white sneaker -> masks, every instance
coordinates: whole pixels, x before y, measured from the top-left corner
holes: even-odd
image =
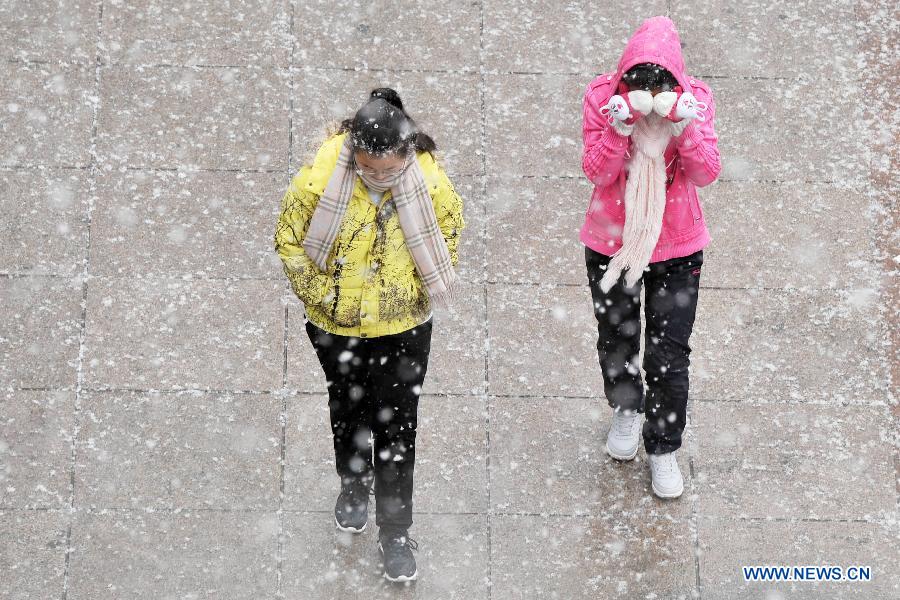
[[[627,461],[634,459],[637,453],[641,437],[642,422],[640,413],[629,411],[627,415],[625,411],[615,410],[613,416],[607,440],[606,447],[608,454],[613,458],[618,460]]]
[[[666,454],[649,455],[649,461],[651,470],[652,486],[653,491],[659,498],[677,498],[681,496],[684,488],[683,479],[676,459],[675,452],[665,453]]]

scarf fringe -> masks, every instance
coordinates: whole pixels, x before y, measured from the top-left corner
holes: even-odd
[[[451,270],[449,277],[443,278],[429,290],[429,298],[433,308],[439,308],[445,310],[450,308],[458,295],[461,282],[459,277],[455,270]]]

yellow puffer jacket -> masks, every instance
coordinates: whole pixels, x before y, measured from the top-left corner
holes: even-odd
[[[430,300],[405,241],[390,191],[386,193],[378,210],[372,202],[362,181],[358,177],[338,235],[328,257],[328,272],[321,272],[302,247],[312,214],[336,165],[346,133],[332,136],[319,148],[312,165],[303,166],[294,177],[283,199],[273,242],[293,291],[305,305],[307,317],[313,324],[331,333],[348,336],[375,337],[403,332],[427,320],[431,314]],[[462,215],[463,203],[444,171],[428,152],[419,152],[417,158],[432,199],[438,223],[449,248],[452,264],[457,266],[459,236],[465,224]]]

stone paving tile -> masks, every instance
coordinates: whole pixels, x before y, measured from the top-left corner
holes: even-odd
[[[862,410],[851,407],[804,404],[710,403],[696,403],[692,423],[696,428],[697,449],[693,462],[696,472],[700,515],[725,517],[735,515],[757,518],[862,519],[880,518],[895,511],[897,500],[893,466],[883,458],[889,446],[890,412],[885,407]]]
[[[582,177],[581,165],[582,141],[581,121],[582,117],[582,97],[591,78],[582,76],[549,74],[529,75],[501,74],[492,76],[485,81],[485,109],[487,174],[509,176],[538,176],[542,175]]]
[[[546,287],[542,286],[490,284],[488,288],[488,318],[491,342],[489,360],[489,390],[490,394],[587,396],[602,397],[602,380],[596,351],[597,332],[589,290],[585,287]]]
[[[428,373],[423,387],[426,393],[478,394],[484,391],[487,348],[484,323],[486,310],[484,288],[480,285],[463,284],[459,286],[458,295],[452,308],[447,310],[436,309],[434,317],[435,321],[432,336],[432,352],[429,359]]]
[[[111,592],[117,597],[140,598],[184,598],[208,596],[231,599],[273,597],[276,590],[276,559],[279,522],[275,512],[221,511],[146,512],[127,510],[94,513],[78,512],[73,523],[67,599],[107,598]]]
[[[722,163],[721,180],[773,180],[795,184],[812,181],[857,184],[868,170],[867,138],[860,130],[862,101],[858,99],[859,90],[851,84],[830,82],[828,94],[822,94],[820,80],[782,79],[759,80],[753,79],[724,78],[708,81],[713,93],[716,106],[716,130]],[[835,127],[821,127],[819,123],[842,123]]]
[[[752,1],[738,5],[724,1],[672,0],[671,17],[676,22],[691,72],[700,76],[761,77],[777,75],[787,77],[810,76],[832,78],[851,77],[856,65],[858,23],[853,21],[852,3],[822,3],[809,0],[794,1],[788,4]],[[814,38],[815,44],[808,43]]]
[[[769,599],[774,598],[821,599],[867,598],[888,600],[900,596],[900,580],[896,567],[900,560],[896,531],[879,524],[862,522],[730,520],[700,518],[699,526],[701,598],[719,600]],[[872,579],[867,582],[844,581],[834,582],[797,581],[791,582],[744,582],[742,566],[807,566],[869,566]]]
[[[40,277],[0,278],[0,314],[5,315],[0,321],[0,380],[8,387],[33,387],[70,388],[75,386],[79,352],[79,337],[82,319],[82,285],[79,279]]]
[[[449,176],[453,179],[460,175],[483,175],[481,149],[481,106],[477,75],[473,73],[438,72],[350,71],[318,70],[305,67],[293,71],[294,82],[292,124],[293,158],[291,169],[295,171],[314,156],[316,150],[330,129],[336,130],[341,121],[352,117],[368,98],[372,88],[391,87],[399,93],[406,111],[416,122],[420,130],[430,135],[436,143],[438,160],[443,160]]]
[[[279,498],[280,423],[281,399],[271,395],[243,394],[99,392],[81,395],[80,402],[75,477],[75,503],[80,508],[185,509],[277,509]]]
[[[415,471],[416,481],[415,502],[416,510],[427,512],[456,513],[486,512],[488,507],[487,436],[487,401],[478,397],[436,396],[427,395],[421,399],[418,421],[417,450]]]
[[[872,236],[861,232],[870,232],[872,225],[868,216],[868,200],[861,194],[850,189],[824,184],[797,185],[784,183],[742,182],[719,182],[700,191],[704,215],[713,240],[704,251],[704,268],[700,286],[716,287],[815,288],[877,288],[877,264],[873,262],[874,251]],[[777,213],[780,218],[770,218]]]
[[[288,66],[292,41],[288,2],[281,0],[261,3],[244,0],[230,2],[224,11],[222,4],[209,0],[204,0],[186,5],[168,0],[152,0],[139,3],[129,2],[107,2],[104,6],[102,28],[103,33],[102,46],[106,51],[102,56],[104,62],[132,64],[152,64],[254,66]]]
[[[359,3],[352,0],[305,0],[295,3],[294,30],[297,41],[295,64],[321,67],[366,69],[434,70],[438,71],[471,70],[477,69],[480,39],[481,13],[478,2],[453,2],[444,4],[414,0],[401,3]],[[399,48],[415,49],[404,53]]]
[[[604,449],[612,413],[605,400],[572,398],[491,398],[491,498],[494,512],[531,513],[615,517],[635,515],[684,519],[690,514],[691,504],[687,493],[678,501],[664,501],[656,498],[651,491],[649,466],[643,449],[635,461],[619,462],[609,457]],[[687,491],[691,484],[686,446],[678,455]]]
[[[537,1],[485,0],[484,5],[484,49],[485,67],[492,70],[524,72],[576,72],[597,73],[615,69],[623,47],[628,38],[648,15],[666,13],[667,2],[656,0],[642,4],[639,10],[623,11],[615,4],[606,5],[583,0],[549,3]]]
[[[0,570],[4,592],[14,594],[7,597],[19,599],[58,598],[63,597],[66,562],[67,533],[70,520],[68,512],[39,510],[11,511],[0,510],[0,537],[4,542],[0,547]]]
[[[50,167],[86,167],[90,162],[90,145],[94,106],[95,69],[86,66],[33,63],[24,64],[2,61],[0,65],[0,77],[4,82],[0,96],[0,166],[8,167],[40,165]]]
[[[246,597],[575,598],[634,596],[664,598],[898,597],[896,405],[889,387],[889,340],[879,271],[869,235],[879,217],[868,180],[888,172],[890,133],[869,102],[858,71],[885,72],[890,14],[884,3],[771,5],[656,1],[636,12],[571,0],[561,5],[514,0],[397,6],[279,0],[260,8],[233,1],[223,13],[215,3],[123,2],[0,3],[0,73],[7,85],[0,94],[0,224],[6,251],[0,263],[0,415],[0,522],[2,587],[22,597]],[[373,527],[354,540],[335,531],[331,515],[336,488],[323,377],[303,329],[302,305],[292,296],[270,244],[280,199],[291,175],[315,150],[329,124],[352,115],[374,86],[397,88],[422,129],[435,137],[449,175],[466,200],[461,298],[452,312],[438,315],[421,416],[414,525],[422,581],[399,589],[381,579]],[[671,13],[679,27],[690,74],[706,79],[716,96],[722,179],[700,193],[712,234],[693,344],[690,417],[681,463],[689,488],[679,502],[661,502],[650,494],[643,452],[635,463],[615,464],[601,452],[608,420],[580,244],[557,255],[547,246],[574,243],[591,189],[580,170],[582,92],[595,73],[612,69],[634,26],[651,13]],[[744,583],[739,566],[753,564],[871,564],[875,579],[869,584],[772,586]],[[282,416],[286,421],[285,497],[279,497]],[[89,258],[86,304],[82,306],[84,257]],[[75,506],[68,510],[75,451]],[[110,503],[133,508],[97,512]]]
[[[98,153],[102,161],[112,169],[122,166],[152,168],[259,169],[284,169],[287,163],[289,136],[285,128],[289,115],[288,70],[261,68],[201,68],[158,66],[149,67],[111,66],[101,70],[101,105],[98,120]]]
[[[484,326],[484,296],[483,287],[464,283],[460,287],[458,299],[449,311],[435,310],[431,352],[425,381],[423,388],[425,393],[440,393],[469,394],[483,391],[486,352]],[[290,310],[287,336],[288,350],[287,386],[306,392],[321,392],[325,390],[326,382],[305,328],[302,303],[293,295],[285,296]]]
[[[886,400],[887,384],[881,346],[884,338],[876,311],[874,294],[864,291],[808,293],[794,290],[777,291],[705,289],[701,291],[697,317],[692,335],[692,396],[709,400],[781,400],[865,403]]]
[[[331,511],[340,489],[338,476],[336,472],[332,436],[329,424],[328,396],[324,394],[312,394],[287,398],[285,419],[284,498],[284,508],[288,510],[304,510]]]
[[[463,200],[463,217],[465,224],[461,235],[458,249],[459,255],[459,262],[456,269],[462,281],[473,284],[483,283],[488,276],[488,272],[485,268],[486,254],[486,207],[487,201],[483,189],[483,177],[460,176],[451,178],[453,185],[457,192]]]
[[[170,390],[174,389],[251,390],[264,391],[278,389],[282,382],[283,316],[277,283],[266,281],[96,278],[89,285],[84,357],[85,379],[87,386]]]
[[[414,512],[483,513],[487,507],[487,446],[485,416],[486,408],[485,401],[475,397],[445,397],[425,394],[420,398],[415,473]],[[284,507],[289,510],[314,510],[331,512],[340,489],[334,463],[334,454],[326,395],[289,397],[286,422],[285,491]],[[373,504],[370,508],[370,522],[374,525],[375,513]]]
[[[280,260],[274,250],[273,238],[283,192],[283,176],[276,173],[188,172],[132,170],[112,173],[97,180],[97,197],[91,223],[91,255],[92,275],[128,277],[135,272],[145,276],[246,277],[284,279]]]
[[[306,319],[303,304],[286,285],[282,298],[287,307],[288,312],[287,321],[287,385],[300,391],[310,393],[325,393],[327,383],[323,372],[305,328]]]
[[[491,282],[512,283],[532,283],[587,284],[583,244],[577,239],[591,195],[592,187],[586,179],[504,178],[490,178],[488,184],[487,209],[489,226],[486,232],[488,264],[488,278]]]
[[[56,61],[61,60],[72,63],[93,63],[96,55],[96,46],[99,26],[100,0],[69,0],[62,2],[55,0],[30,0],[23,11],[23,3],[16,0],[3,0],[0,4],[0,38],[3,42],[0,51],[3,59],[14,59],[22,61]]]
[[[60,509],[69,506],[72,453],[71,440],[74,422],[74,392],[53,391],[7,390],[0,394],[0,504],[0,508],[47,508]]]
[[[492,597],[508,599],[543,598],[603,598],[626,597],[690,598],[695,587],[696,577],[690,529],[687,521],[665,517],[652,517],[638,513],[625,518],[607,519],[589,517],[491,516]]]
[[[408,533],[420,544],[416,557],[420,580],[407,585],[391,585],[382,577],[381,562],[377,548],[377,530],[373,527],[356,536],[336,530],[330,514],[316,513],[286,514],[283,577],[283,591],[286,597],[310,600],[331,600],[335,598],[410,599],[439,598],[443,600],[485,600],[496,595],[489,596],[488,570],[489,544],[487,537],[487,518],[483,515],[414,515],[415,522]]]
[[[28,274],[54,274],[62,276],[71,276],[81,273],[88,243],[88,226],[89,184],[87,171],[81,170],[59,171],[50,176],[42,171],[22,170],[0,172],[0,225],[4,238],[4,251],[0,257],[0,272]]]

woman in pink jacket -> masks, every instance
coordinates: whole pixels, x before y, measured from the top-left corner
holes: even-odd
[[[649,457],[653,492],[663,498],[677,498],[683,493],[683,480],[675,457],[685,426],[688,395],[689,340],[695,317],[704,247],[711,241],[695,188],[711,184],[721,171],[714,124],[715,107],[710,89],[704,82],[686,74],[679,37],[672,21],[662,16],[647,19],[629,40],[615,72],[600,75],[589,84],[584,99],[583,128],[583,171],[595,185],[580,237],[585,246],[586,264],[599,335],[597,345],[606,398],[614,413],[606,444],[609,455],[621,461],[635,458],[641,437]],[[646,393],[638,366],[642,282],[646,287],[644,368],[647,380]]]

